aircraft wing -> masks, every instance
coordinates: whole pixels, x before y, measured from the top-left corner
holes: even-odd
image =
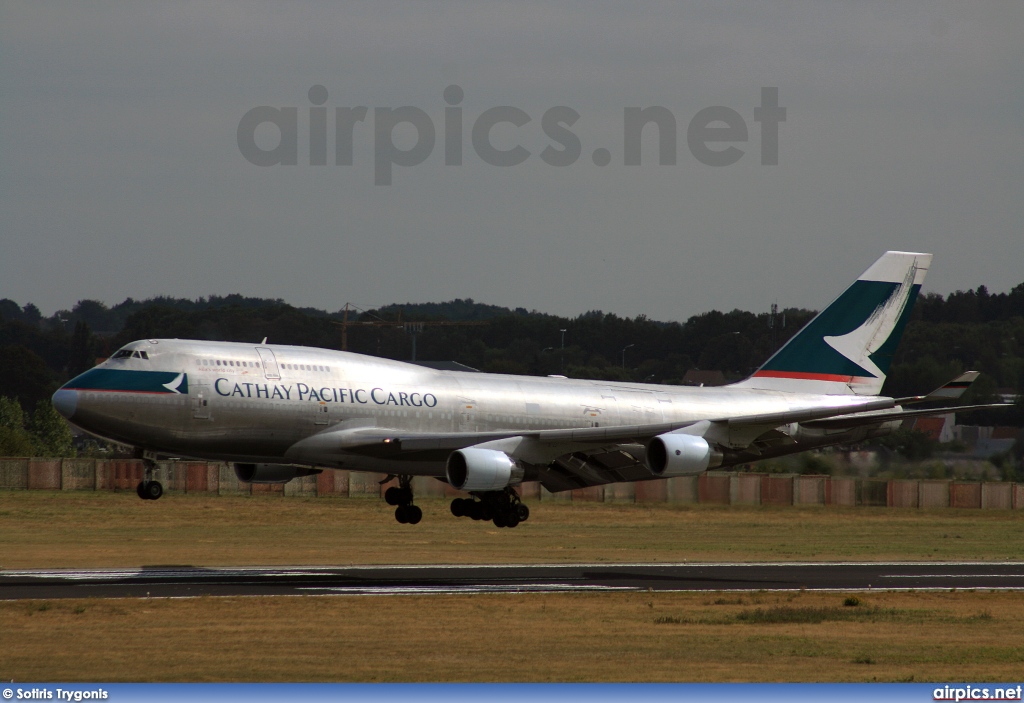
[[[530,453],[539,459],[536,463],[546,463],[574,451],[591,450],[596,446],[614,449],[620,445],[640,445],[658,435],[673,432],[701,435],[727,447],[745,448],[759,436],[781,425],[797,422],[804,422],[859,412],[868,412],[893,408],[893,399],[880,398],[850,406],[806,408],[766,414],[709,420],[550,430],[436,433],[418,433],[381,427],[350,427],[343,423],[297,443],[286,452],[289,459],[314,463],[329,463],[341,458],[345,453],[398,460],[445,460],[452,451],[473,446],[510,440],[531,445]]]
[[[712,442],[756,457],[776,444],[792,444],[792,440],[778,429],[794,422],[804,427],[842,430],[918,416],[933,415],[1002,405],[980,405],[912,410],[897,409],[892,398],[876,398],[853,406],[807,408],[751,416],[680,422],[552,430],[436,433],[418,433],[383,427],[339,425],[299,442],[289,450],[287,456],[294,461],[317,464],[345,461],[345,455],[354,454],[393,461],[431,461],[443,463],[453,451],[472,446],[494,448],[524,458],[538,470],[537,479],[552,492],[613,483],[656,479],[644,462],[646,442],[655,436],[673,432],[701,436]]]
[[[804,426],[812,428],[831,429],[853,428],[859,426],[899,420],[915,417],[944,415],[956,412],[961,412],[980,409],[1012,407],[1011,403],[995,403],[945,407],[911,410],[903,410],[892,412],[875,412],[835,417],[804,423]]]

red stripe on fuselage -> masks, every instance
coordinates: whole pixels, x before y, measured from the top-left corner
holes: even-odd
[[[753,377],[761,377],[791,379],[804,380],[825,381],[849,384],[856,380],[858,377],[843,375],[816,373],[768,370],[760,370],[754,373]]]
[[[176,394],[170,391],[155,391],[133,390],[111,389],[89,388],[67,387],[62,387],[61,390],[73,390],[81,392],[114,393],[141,394],[159,395],[170,394]],[[179,395],[182,393],[176,393]]]

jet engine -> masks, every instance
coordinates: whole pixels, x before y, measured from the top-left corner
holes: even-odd
[[[319,474],[322,470],[283,464],[257,463],[236,463],[233,468],[239,481],[248,483],[267,484],[281,484],[286,483],[297,477]]]
[[[658,477],[668,477],[699,474],[711,467],[721,465],[723,455],[712,450],[709,444],[704,438],[686,434],[667,433],[654,437],[648,444],[646,454],[648,468]]]
[[[449,457],[446,468],[446,476],[449,484],[460,490],[471,491],[489,491],[500,490],[508,486],[522,481],[524,471],[513,459],[503,452],[495,450],[476,447],[468,447],[453,452]]]

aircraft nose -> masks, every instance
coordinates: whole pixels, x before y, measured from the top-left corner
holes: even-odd
[[[55,392],[51,399],[52,405],[65,419],[71,420],[76,411],[78,402],[78,391],[61,388]]]

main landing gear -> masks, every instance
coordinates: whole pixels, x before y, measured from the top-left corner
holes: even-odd
[[[137,486],[137,494],[141,499],[148,500],[157,500],[163,495],[163,485],[152,477],[157,467],[155,462],[149,459],[144,459],[145,471],[144,478]]]
[[[530,512],[528,506],[522,503],[519,496],[512,487],[507,487],[502,491],[490,491],[475,493],[478,499],[468,498],[456,498],[451,503],[451,513],[457,517],[468,517],[474,520],[485,521],[493,521],[495,526],[512,528],[528,519]]]
[[[411,487],[411,476],[399,476],[399,487],[392,486],[385,491],[384,498],[387,504],[396,506],[395,517],[398,522],[404,524],[418,524],[422,518],[422,510],[413,504],[414,497]]]

